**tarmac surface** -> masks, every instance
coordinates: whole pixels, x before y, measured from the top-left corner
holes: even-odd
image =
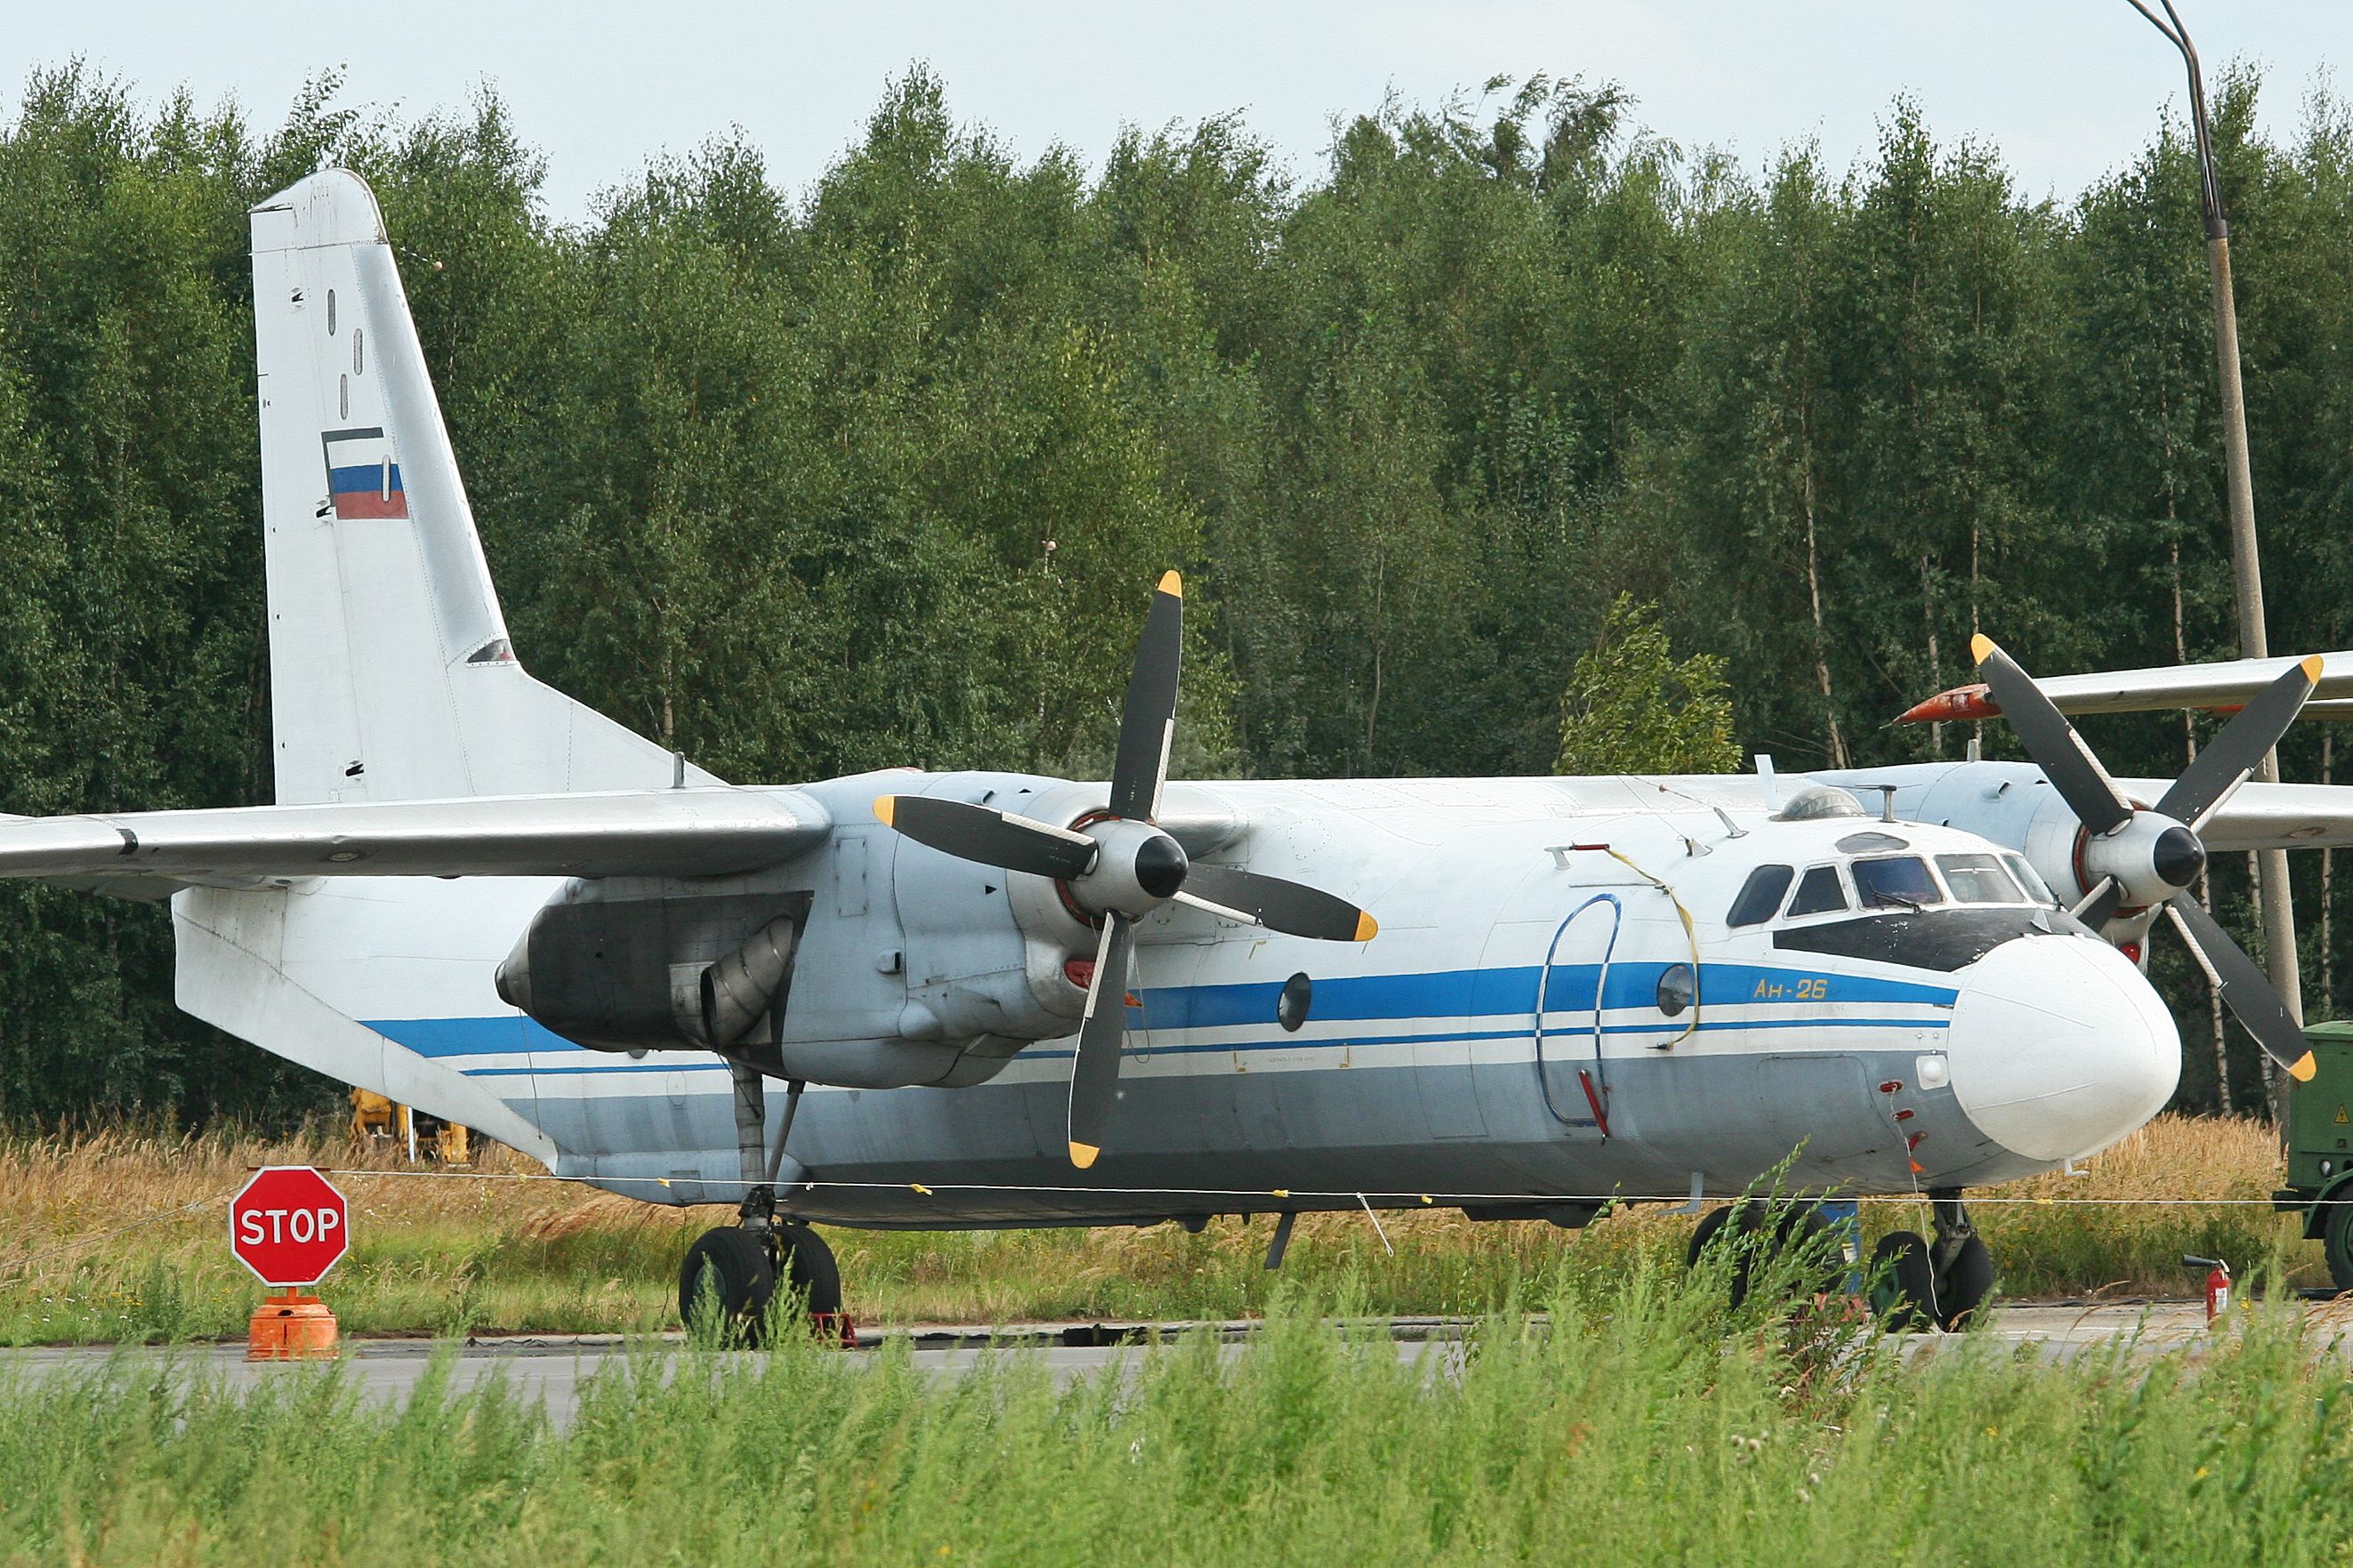
[[[936,1324],[863,1332],[849,1356],[864,1363],[886,1342],[908,1341],[915,1366],[949,1377],[967,1370],[992,1347],[1042,1358],[1060,1382],[1103,1372],[1153,1337],[1208,1326],[1238,1349],[1257,1325],[1239,1321],[1216,1324],[1172,1323],[1022,1324],[997,1329]],[[2211,1341],[2200,1301],[2006,1305],[1977,1338],[2012,1347],[2031,1346],[2053,1364],[2131,1337],[2135,1355],[2195,1352]],[[451,1373],[452,1390],[463,1391],[500,1374],[527,1401],[542,1401],[557,1426],[569,1422],[584,1384],[611,1362],[642,1352],[649,1342],[602,1335],[487,1336],[464,1342]],[[137,1365],[167,1363],[241,1389],[275,1378],[314,1374],[330,1363],[248,1363],[242,1342],[164,1348],[53,1347],[0,1350],[0,1378],[90,1375],[119,1362]],[[372,1401],[398,1405],[415,1390],[442,1342],[425,1339],[346,1340],[337,1364]],[[1442,1368],[1471,1323],[1454,1319],[1398,1319],[1388,1323],[1397,1353],[1405,1363],[1430,1355]],[[2316,1348],[2337,1354],[2340,1337],[2353,1333],[2353,1301],[2310,1304]],[[1931,1333],[1904,1336],[1907,1354],[1936,1354],[1968,1339]],[[682,1349],[682,1336],[672,1333],[654,1344]]]

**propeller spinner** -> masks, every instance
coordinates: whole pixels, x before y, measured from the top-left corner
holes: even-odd
[[[1139,641],[1118,737],[1107,813],[1071,828],[969,803],[914,795],[881,797],[874,805],[879,820],[916,841],[963,859],[1057,879],[1080,907],[1101,919],[1102,931],[1073,1065],[1068,1115],[1069,1157],[1082,1170],[1096,1162],[1116,1094],[1125,1032],[1125,993],[1133,961],[1134,921],[1171,900],[1291,935],[1343,942],[1366,942],[1377,932],[1373,917],[1345,900],[1300,884],[1230,867],[1192,863],[1176,839],[1154,825],[1173,739],[1182,641],[1182,584],[1178,572],[1161,577]]]
[[[2073,912],[2096,931],[2123,909],[2161,905],[2196,959],[2217,982],[2224,1002],[2271,1058],[2299,1082],[2312,1078],[2316,1064],[2286,1005],[2263,973],[2189,893],[2208,858],[2198,829],[2231,797],[2297,717],[2320,674],[2322,660],[2316,656],[2289,669],[2261,692],[2206,746],[2153,808],[2137,806],[2125,796],[2069,721],[2018,664],[1986,637],[1972,639],[1972,650],[1988,689],[2035,762],[2082,824],[2076,852],[2078,877],[2087,894]]]

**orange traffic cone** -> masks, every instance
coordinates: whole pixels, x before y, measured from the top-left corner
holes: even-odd
[[[333,1359],[339,1354],[339,1329],[332,1312],[317,1298],[290,1289],[271,1296],[253,1312],[249,1324],[248,1362],[292,1360]]]

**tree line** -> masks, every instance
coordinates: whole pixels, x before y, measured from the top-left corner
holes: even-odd
[[[920,67],[891,84],[856,142],[807,190],[780,189],[751,143],[722,137],[605,194],[584,222],[549,216],[540,158],[497,98],[414,119],[350,108],[322,78],[270,129],[179,96],[143,109],[128,86],[79,64],[34,74],[0,130],[0,808],[27,814],[266,801],[268,721],[246,207],[317,166],[353,165],[377,188],[522,658],[541,676],[738,782],[783,782],[895,763],[1102,772],[1148,584],[1178,563],[1195,610],[1180,771],[1198,775],[1543,773],[1656,718],[1595,716],[1579,656],[1627,634],[1662,679],[1728,702],[1732,733],[1784,769],[2017,751],[2002,727],[1891,728],[1910,700],[1968,678],[1968,637],[1982,629],[2049,673],[2235,654],[2197,175],[2183,126],[2157,120],[2143,151],[2072,201],[2022,193],[1989,142],[1940,141],[1903,98],[1851,169],[1798,144],[1755,166],[1664,140],[1614,87],[1535,77],[1430,107],[1388,102],[1343,122],[1317,168],[1289,170],[1235,116],[1125,135],[1096,168],[1065,150],[1017,159]],[[2285,143],[2256,132],[2257,75],[2231,72],[2213,119],[2234,254],[2274,647],[2342,647],[2353,575],[2353,114],[2319,92]],[[27,1121],[122,1110],[282,1118],[332,1091],[176,1014],[162,910],[40,888],[0,885],[0,1119]],[[2334,1011],[2347,945],[2334,877],[2298,862],[2311,1011]],[[2208,722],[2147,715],[2087,725],[2116,770],[2169,778]],[[2205,985],[2162,938],[2157,971],[2184,1019],[2186,1105],[2219,1103]],[[2329,777],[2334,745],[2316,723],[2287,742],[2288,777]],[[2218,868],[2214,901],[2234,928],[2250,925],[2244,868]]]

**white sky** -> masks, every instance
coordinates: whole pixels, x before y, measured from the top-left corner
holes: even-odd
[[[1916,94],[1940,139],[1975,132],[1999,142],[2028,194],[2071,195],[2146,141],[2163,105],[2183,100],[2179,57],[2123,0],[1432,0],[1419,4],[1198,0],[1183,5],[902,1],[844,5],[515,0],[15,0],[0,37],[0,110],[11,110],[28,69],[76,57],[128,79],[146,101],[185,83],[205,105],[234,95],[261,126],[275,126],[304,78],[330,66],[348,68],[343,102],[417,112],[461,106],[478,83],[491,82],[512,109],[521,134],[547,153],[554,215],[584,216],[596,191],[630,178],[652,153],[681,152],[733,125],[762,148],[778,182],[802,187],[855,138],[888,78],[920,58],[942,74],[958,116],[989,126],[1026,158],[1060,142],[1098,162],[1124,122],[1151,128],[1235,110],[1303,175],[1317,172],[1335,115],[1373,109],[1388,89],[1429,103],[1502,72],[1616,79],[1636,96],[1641,122],[1685,146],[1721,145],[1754,163],[1791,140],[1818,136],[1834,166],[1873,148],[1877,122],[1899,90]],[[2210,88],[2233,57],[2265,67],[2268,130],[2291,135],[2306,93],[2329,66],[2353,60],[2353,4],[2346,0],[2179,0],[2209,63]]]

